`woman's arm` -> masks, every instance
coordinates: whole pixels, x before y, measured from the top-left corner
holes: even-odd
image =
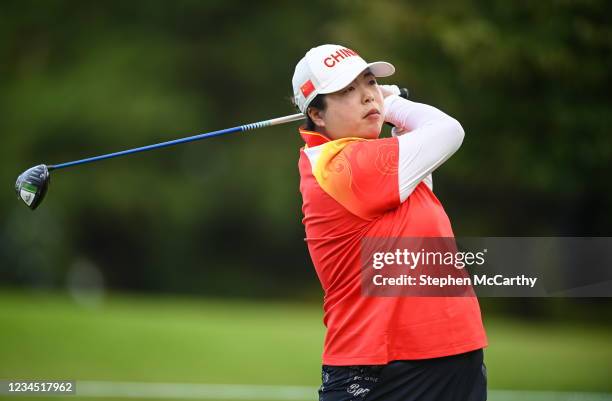
[[[396,126],[395,132],[409,132],[409,134],[396,136],[399,142],[398,175],[401,202],[405,201],[420,182],[422,181],[459,149],[464,137],[464,130],[458,121],[439,110],[431,106],[406,100],[396,95],[385,97],[385,120]]]

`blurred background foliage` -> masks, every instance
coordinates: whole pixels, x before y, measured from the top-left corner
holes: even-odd
[[[610,171],[612,156],[611,124],[612,8],[606,0],[506,1],[332,1],[296,2],[274,1],[3,1],[0,7],[0,124],[2,135],[0,180],[6,188],[0,196],[0,284],[61,289],[75,282],[123,291],[182,293],[210,296],[320,299],[321,293],[304,241],[297,161],[301,141],[294,125],[285,125],[82,166],[53,173],[49,192],[43,205],[33,213],[16,199],[11,187],[18,174],[32,165],[58,163],[294,113],[289,100],[294,66],[308,49],[322,43],[341,43],[355,49],[368,60],[386,60],[396,64],[397,75],[381,82],[408,86],[413,100],[434,105],[460,120],[467,134],[462,149],[435,173],[436,191],[451,218],[456,236],[608,236],[612,225]],[[558,300],[539,301],[507,300],[503,307],[488,300],[490,308],[548,315],[565,315],[568,305]],[[574,302],[572,307],[590,310],[595,302]]]

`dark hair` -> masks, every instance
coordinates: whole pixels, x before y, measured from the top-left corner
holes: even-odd
[[[313,107],[320,110],[325,110],[326,108],[325,94],[319,94],[311,101],[308,107]],[[306,112],[306,125],[305,129],[311,131],[316,131],[316,124],[312,120]]]

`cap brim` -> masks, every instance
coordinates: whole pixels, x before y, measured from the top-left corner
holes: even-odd
[[[395,71],[395,67],[391,63],[381,61],[371,63],[367,64],[364,69],[363,64],[359,66],[353,71],[348,71],[337,79],[318,91],[321,94],[327,94],[339,91],[347,86],[357,78],[361,73],[367,69],[369,69],[375,77],[385,77],[393,75]]]

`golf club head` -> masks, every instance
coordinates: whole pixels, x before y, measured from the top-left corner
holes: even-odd
[[[17,197],[20,199],[32,210],[36,209],[43,200],[48,188],[50,177],[49,171],[46,165],[40,164],[27,170],[18,176],[15,186]]]

